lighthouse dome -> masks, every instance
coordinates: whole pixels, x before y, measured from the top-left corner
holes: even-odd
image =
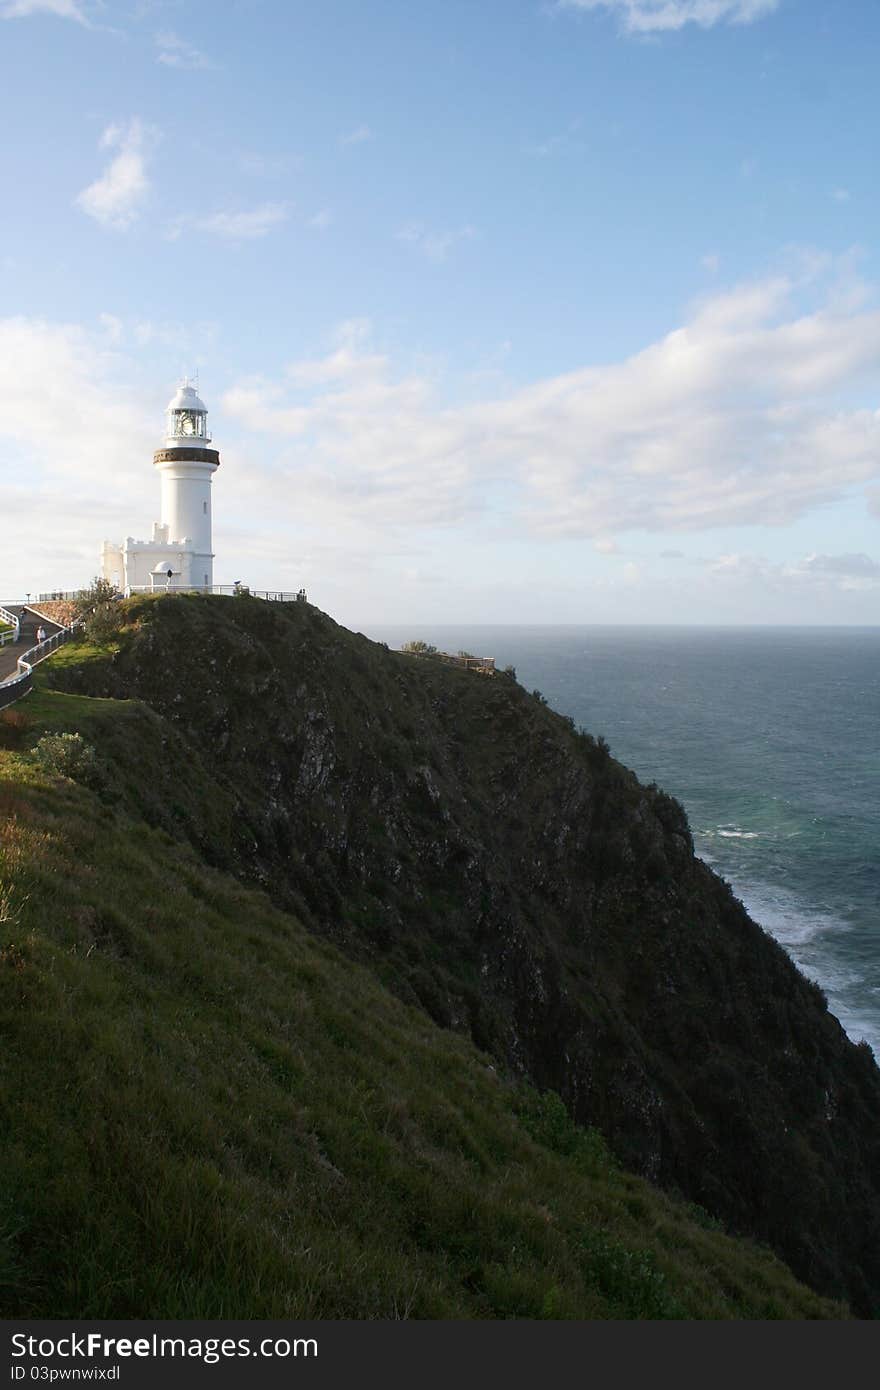
[[[166,408],[168,412],[183,410],[195,411],[207,413],[207,408],[191,385],[185,382],[178,389]]]

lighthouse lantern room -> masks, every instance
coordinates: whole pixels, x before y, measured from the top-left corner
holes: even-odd
[[[211,481],[220,463],[219,451],[212,448],[207,426],[207,409],[193,385],[185,379],[167,406],[167,428],[164,446],[155,452],[153,461],[161,480],[160,521],[154,522],[152,538],[147,542],[129,537],[120,545],[105,541],[102,550],[101,575],[122,592],[179,589],[212,589],[213,581]]]

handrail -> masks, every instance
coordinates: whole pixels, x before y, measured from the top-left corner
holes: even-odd
[[[47,638],[42,642],[27,650],[18,660],[17,664],[19,672],[22,676],[31,673],[34,665],[38,664],[54,652],[69,636],[72,629],[61,628],[58,632]]]
[[[31,648],[18,658],[16,674],[0,682],[0,709],[5,708],[27,694],[32,688],[34,666],[48,657],[71,636],[72,629],[60,629],[57,633]]]
[[[203,586],[187,584],[161,583],[154,585],[129,586],[126,591],[126,595],[147,594],[155,595],[196,593],[200,594],[255,597],[267,601],[288,602],[307,601],[304,588],[297,592],[289,591],[273,591],[252,589],[242,584]]]
[[[20,636],[20,621],[19,616],[10,610],[0,605],[0,619],[13,624],[14,635],[10,636],[8,633],[0,638],[0,646],[11,640],[18,641]]]
[[[232,596],[248,595],[270,601],[291,602],[306,600],[305,590],[294,591],[276,591],[252,589],[240,584],[222,585],[166,584],[162,582],[154,585],[129,586],[125,591],[125,596],[143,593],[151,594],[178,593],[201,593]],[[73,591],[60,591],[44,592],[37,595],[33,604],[38,605],[42,602],[54,600],[74,600],[86,597],[88,591],[80,589]]]

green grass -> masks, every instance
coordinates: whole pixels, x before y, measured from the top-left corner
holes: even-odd
[[[3,1030],[0,1063],[5,1142],[0,1182],[0,1310],[6,1317],[838,1318],[847,1311],[812,1294],[766,1251],[724,1235],[695,1211],[618,1169],[597,1134],[574,1127],[561,1103],[501,1074],[471,1045],[392,997],[367,969],[350,962],[261,895],[208,863],[182,825],[221,835],[226,816],[203,804],[199,766],[178,766],[176,734],[156,714],[134,701],[96,700],[38,689],[27,701],[26,724],[0,725],[0,1000]],[[88,788],[38,768],[29,752],[45,733],[78,732],[98,751],[104,777]]]

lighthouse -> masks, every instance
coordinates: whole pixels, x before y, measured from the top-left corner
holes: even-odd
[[[102,552],[101,574],[123,592],[182,589],[212,590],[213,580],[212,510],[211,501],[212,479],[220,463],[219,452],[212,447],[207,425],[207,409],[192,383],[185,379],[169,402],[166,412],[166,433],[163,446],[154,452],[153,463],[159,474],[161,490],[160,521],[154,522],[149,542],[128,537],[121,546],[105,540]]]

